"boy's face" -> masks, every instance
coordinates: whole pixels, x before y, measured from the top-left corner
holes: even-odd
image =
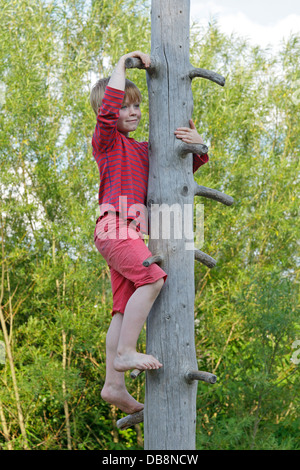
[[[126,100],[125,100],[119,113],[119,118],[117,124],[117,129],[122,133],[126,135],[130,132],[132,132],[136,130],[138,126],[141,119],[141,113],[140,106],[138,102],[130,103]]]

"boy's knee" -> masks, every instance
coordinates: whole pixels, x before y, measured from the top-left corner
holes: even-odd
[[[153,285],[156,291],[157,291],[157,295],[158,295],[162,288],[164,284],[164,279],[162,278],[158,280],[153,284]]]
[[[152,283],[147,284],[142,287],[146,288],[149,294],[154,299],[158,296],[164,284],[164,279],[162,278]]]

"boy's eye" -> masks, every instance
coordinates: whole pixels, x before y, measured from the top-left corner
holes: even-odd
[[[140,104],[138,103],[132,105],[134,106],[134,107],[138,109],[140,106]],[[126,109],[131,105],[124,105],[120,108],[122,109]]]

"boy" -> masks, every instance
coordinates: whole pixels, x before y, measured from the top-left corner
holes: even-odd
[[[148,174],[148,142],[138,142],[129,137],[129,133],[137,130],[141,117],[140,105],[141,95],[137,87],[126,78],[125,60],[129,57],[136,57],[141,59],[147,69],[150,64],[150,57],[138,50],[121,57],[110,78],[99,80],[91,91],[91,103],[98,120],[92,140],[93,154],[98,164],[100,175],[99,202],[100,206],[100,216],[96,224],[94,238],[96,247],[106,260],[110,268],[113,297],[112,319],[106,338],[106,377],[101,396],[104,400],[116,406],[126,413],[130,414],[142,410],[144,405],[136,401],[128,392],[125,385],[124,371],[131,369],[149,370],[163,367],[158,359],[150,355],[138,353],[136,347],[139,335],[153,304],[168,276],[156,263],[146,268],[142,264],[151,254],[143,239],[143,234],[147,225],[146,203]],[[191,128],[180,128],[175,131],[175,136],[188,143],[204,143],[191,120]],[[194,156],[194,171],[208,160],[207,156]],[[136,223],[136,212],[132,214],[132,207],[140,211],[139,228]]]

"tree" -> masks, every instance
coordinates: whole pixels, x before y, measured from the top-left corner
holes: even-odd
[[[100,400],[99,391],[104,380],[104,345],[111,304],[108,271],[93,245],[93,233],[97,214],[98,170],[92,156],[90,143],[95,121],[89,102],[89,89],[99,76],[109,75],[115,62],[126,49],[150,51],[150,11],[144,1],[28,1],[8,2],[0,0],[0,188],[1,222],[0,281],[3,285],[2,309],[6,325],[29,449],[68,449],[68,433],[73,449],[117,449],[140,448],[143,426],[119,432],[115,421],[123,415]],[[221,73],[227,79],[224,89],[207,80],[193,80],[194,120],[209,148],[210,161],[195,173],[197,184],[219,189],[235,197],[235,205],[229,208],[208,199],[196,199],[204,204],[204,250],[218,261],[212,270],[199,263],[195,264],[195,333],[198,368],[216,373],[219,381],[213,386],[199,382],[197,397],[197,449],[299,449],[299,366],[290,360],[296,351],[292,346],[299,337],[297,234],[298,210],[296,192],[300,143],[298,90],[299,70],[299,35],[292,36],[276,53],[252,47],[239,37],[223,35],[215,22],[206,27],[192,26],[190,41],[191,63]],[[0,449],[24,449],[10,364],[6,347],[6,361],[0,358]],[[148,105],[145,72],[128,70],[128,77],[137,83],[143,94],[141,127],[134,136],[137,140],[148,140]],[[144,379],[141,375],[133,384],[128,376],[128,387],[140,402],[144,398]],[[144,334],[138,347],[145,350]],[[4,333],[0,328],[0,343],[4,345]],[[69,412],[69,432],[65,421]]]
[[[192,57],[204,67],[222,71],[227,80],[223,95],[209,82],[201,80],[201,88],[193,86],[197,124],[204,132],[204,140],[210,144],[210,162],[200,170],[198,182],[213,187],[221,180],[224,192],[230,191],[236,202],[232,209],[225,211],[222,206],[205,201],[205,238],[204,249],[219,261],[213,270],[207,270],[200,265],[196,266],[196,290],[195,313],[198,366],[218,374],[218,383],[211,391],[200,383],[197,403],[198,429],[197,435],[198,447],[213,449],[241,449],[296,448],[299,405],[296,398],[299,387],[298,365],[291,362],[293,343],[299,334],[299,316],[297,287],[299,282],[299,268],[297,258],[297,214],[295,193],[297,169],[299,165],[299,126],[295,121],[300,112],[295,100],[296,81],[300,69],[294,59],[299,56],[299,37],[293,35],[281,48],[281,52],[275,55],[270,51],[252,47],[245,41],[235,36],[227,37],[219,32],[217,25],[213,23],[205,30],[196,28],[192,37]]]
[[[168,274],[168,280],[150,313],[147,323],[147,352],[161,359],[165,367],[156,372],[147,372],[145,406],[145,449],[193,449],[195,445],[196,400],[197,386],[195,380],[199,379],[194,343],[194,266],[195,252],[193,239],[189,236],[193,225],[193,202],[195,194],[205,195],[210,198],[219,200],[229,206],[234,201],[225,195],[201,186],[195,187],[193,176],[192,152],[204,154],[208,151],[205,145],[192,145],[176,142],[174,131],[179,127],[188,126],[193,110],[193,101],[191,93],[191,79],[198,76],[207,78],[220,84],[224,84],[222,77],[208,71],[191,67],[189,57],[189,24],[190,4],[189,0],[167,1],[153,0],[152,5],[151,68],[148,75],[148,84],[150,119],[148,204],[150,224],[150,235],[149,246],[154,256],[152,263],[158,255],[163,268]],[[201,252],[196,252],[207,265],[207,257]],[[162,225],[159,220],[159,211],[162,212]],[[174,210],[174,219],[171,223],[171,214]],[[190,211],[188,219],[187,207]]]
[[[127,33],[139,20],[139,2],[125,2],[93,1],[89,7],[83,1],[49,2],[23,0],[19,2],[1,2],[0,77],[2,87],[0,120],[1,158],[0,193],[1,203],[1,243],[5,251],[1,251],[2,285],[1,308],[8,333],[20,399],[15,398],[12,366],[6,346],[6,363],[0,366],[0,400],[3,405],[1,415],[1,445],[16,448],[23,448],[17,411],[18,400],[22,407],[29,448],[74,448],[78,445],[89,448],[99,444],[95,436],[106,435],[106,440],[111,441],[111,409],[91,396],[97,395],[103,375],[104,361],[102,350],[107,319],[103,313],[108,307],[108,273],[93,246],[92,228],[97,217],[97,195],[98,173],[93,161],[90,142],[94,124],[94,115],[89,103],[89,92],[92,74],[109,73],[104,64],[104,58],[118,48],[125,47]],[[113,38],[118,38],[115,48],[106,48]],[[123,14],[129,19],[122,23]],[[105,446],[102,437],[99,445]],[[0,341],[5,340],[0,332]],[[86,405],[90,412],[83,411]]]

